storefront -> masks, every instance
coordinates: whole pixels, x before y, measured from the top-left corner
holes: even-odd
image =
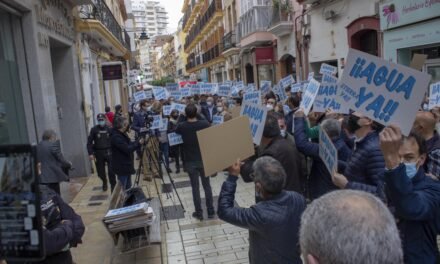
[[[66,158],[72,162],[75,169],[72,175],[87,175],[88,161],[85,147],[87,140],[82,102],[83,102],[79,72],[72,12],[74,1],[55,1],[37,0],[33,1],[17,0],[0,0],[0,127],[1,135],[0,144],[35,143],[40,141],[43,131],[47,129],[52,129],[56,131],[62,143],[62,148]]]
[[[380,24],[384,40],[384,59],[408,66],[412,58],[413,54],[427,54],[427,59],[422,71],[429,73],[432,77],[431,82],[440,82],[440,0],[420,0],[414,1],[394,0],[380,6]]]

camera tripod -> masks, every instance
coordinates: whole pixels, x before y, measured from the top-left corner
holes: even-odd
[[[172,195],[171,195],[174,191],[183,210],[185,213],[185,209],[176,188],[174,181],[169,172],[170,168],[168,167],[170,166],[165,163],[163,154],[160,153],[159,144],[157,138],[147,133],[143,137],[145,141],[144,142],[141,147],[141,157],[136,174],[135,184],[139,186],[140,176],[144,168],[143,159],[145,154],[147,162],[147,165],[152,173],[155,168],[158,173],[162,183],[165,184],[165,182],[162,167],[162,163],[164,166],[167,174],[173,191],[171,193],[166,192],[167,199],[172,199]],[[169,228],[168,223],[160,193],[158,185],[153,177],[154,187],[155,187],[157,196],[158,196],[162,213],[168,228]],[[151,198],[151,194],[150,190],[147,185],[148,196]]]

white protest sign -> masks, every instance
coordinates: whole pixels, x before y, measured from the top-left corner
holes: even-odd
[[[240,82],[237,82],[235,86],[238,92],[239,91],[240,91],[244,89],[244,86],[243,81],[238,81]]]
[[[291,110],[289,106],[287,105],[283,105],[283,110],[285,115],[287,115]]]
[[[160,115],[153,115],[155,116],[151,116],[153,117],[153,121],[151,127],[149,128],[154,129],[159,129],[161,126],[162,119]]]
[[[285,77],[280,80],[280,87],[284,89],[285,88],[289,86],[290,85],[295,82],[293,76],[291,75],[289,75]]]
[[[324,63],[322,63],[321,66],[319,73],[322,74],[336,75],[337,71],[338,71],[337,67]]]
[[[183,143],[183,141],[182,136],[178,134],[173,132],[174,133],[169,133],[168,136],[169,146],[173,146],[178,145]]]
[[[175,99],[176,100],[180,100],[182,97],[181,91],[173,91],[171,92],[170,93],[169,99],[170,97],[171,99],[171,97]]]
[[[165,116],[169,116],[170,115],[172,110],[173,110],[172,107],[172,105],[164,105],[163,108],[163,113]]]
[[[145,93],[146,99],[152,99],[153,97],[153,92],[150,88],[150,90],[146,90],[144,91]]]
[[[250,83],[247,85],[246,92],[250,92],[255,91],[255,85],[252,83]]]
[[[174,92],[179,90],[179,84],[175,83],[167,83],[166,86],[166,88],[170,93],[174,91]]]
[[[314,72],[310,72],[308,75],[307,81],[311,81],[314,77]]]
[[[307,116],[309,113],[315,99],[315,98],[319,91],[320,83],[314,79],[312,79],[309,83],[303,95],[302,100],[300,104],[300,108],[304,109],[304,114]]]
[[[215,125],[222,124],[224,121],[224,116],[220,115],[214,115],[212,120],[212,124]]]
[[[153,93],[156,101],[157,100],[166,100],[167,98],[166,92],[165,88],[161,87],[153,87]]]
[[[200,88],[200,84],[194,84],[192,85],[191,86],[191,93],[192,95],[196,95],[200,94],[201,90]]]
[[[334,84],[338,83],[338,79],[334,76],[327,74],[323,74],[321,84]]]
[[[399,125],[404,135],[409,135],[417,112],[423,99],[426,89],[428,86],[431,76],[425,73],[400,65],[395,64],[371,55],[350,48],[346,65],[341,81],[340,95],[347,107],[359,112],[376,121],[384,125],[388,125],[392,123]]]
[[[213,93],[213,84],[209,83],[203,83],[201,84],[200,85],[200,94],[208,95]]]
[[[159,131],[167,131],[168,127],[168,120],[167,118],[163,118],[162,120],[161,118],[161,122],[160,126]]]
[[[330,138],[328,136],[324,129],[320,129],[319,132],[319,155],[321,159],[326,166],[330,174],[332,174],[337,171],[338,161],[338,155],[337,150],[334,145]]]
[[[302,84],[302,92],[304,92],[307,88],[310,81],[304,81]]]
[[[175,103],[172,103],[172,110],[176,110],[180,112],[180,113],[184,113],[186,106],[187,105]]]
[[[260,90],[262,94],[266,94],[270,92],[272,86],[272,82],[270,81],[264,80],[260,82]]]
[[[249,119],[250,124],[250,128],[254,144],[259,145],[260,145],[262,137],[266,119],[267,113],[267,108],[263,106],[258,105],[246,102],[242,104],[240,115],[243,116],[247,116]]]
[[[295,93],[303,91],[302,90],[303,85],[300,83],[295,83],[297,84],[292,84],[291,87],[291,93]]]
[[[349,113],[349,109],[346,105],[342,103],[344,101],[338,95],[337,91],[338,91],[338,83],[322,83],[319,89],[319,91],[314,101],[313,106],[313,110],[316,112],[325,112],[329,109],[336,113],[340,113],[347,114]]]
[[[144,99],[147,99],[146,95],[144,91],[140,91],[133,94],[133,95],[135,99],[136,102],[138,102]]]
[[[429,109],[432,109],[437,106],[440,106],[440,82],[439,82],[432,84],[430,87],[429,105]]]
[[[243,102],[249,102],[254,104],[261,105],[261,93],[260,91],[257,91],[253,92],[248,92],[244,93],[243,98]]]
[[[181,97],[190,97],[192,95],[191,92],[191,88],[187,87],[183,88],[180,89],[181,95]]]
[[[218,89],[217,95],[222,97],[226,97],[230,96],[231,88],[231,86],[226,84],[222,84],[224,85],[220,85]]]

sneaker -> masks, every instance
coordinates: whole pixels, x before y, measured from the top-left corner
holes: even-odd
[[[167,168],[167,171],[168,173],[172,173],[172,170],[169,168]]]
[[[197,219],[201,221],[203,220],[203,213],[195,212],[192,214],[192,217]]]
[[[177,169],[175,173],[178,174],[180,173],[180,169]]]

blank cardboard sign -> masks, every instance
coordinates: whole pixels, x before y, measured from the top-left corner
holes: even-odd
[[[205,175],[208,176],[223,170],[232,165],[238,158],[242,160],[254,155],[254,148],[249,123],[249,119],[245,116],[241,116],[219,125],[198,131],[197,135],[204,167]]]
[[[237,106],[231,109],[231,114],[232,118],[235,118],[240,116],[241,108],[240,106]]]

